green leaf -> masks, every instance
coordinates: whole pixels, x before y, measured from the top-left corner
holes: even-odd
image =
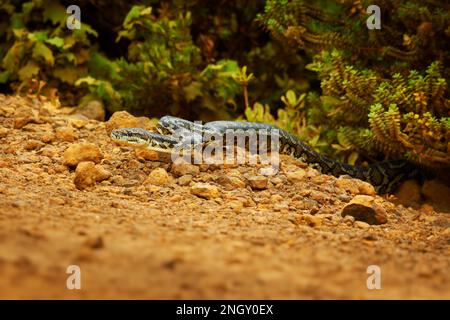
[[[87,76],[79,79],[75,82],[75,86],[79,86],[83,84],[87,84],[89,86],[93,85],[97,85],[99,81],[96,79],[90,76]]]
[[[62,38],[58,37],[55,37],[45,40],[45,42],[50,44],[60,49],[64,46],[64,40]]]
[[[354,152],[356,151],[352,152],[348,158],[348,163],[351,165],[355,165],[356,161],[357,160],[359,156],[358,152]]]
[[[32,57],[36,59],[41,58],[43,58],[46,63],[52,66],[53,66],[54,62],[54,57],[52,52],[45,44],[41,42],[37,42],[33,47],[32,53]]]
[[[8,70],[4,70],[6,71],[0,72],[0,83],[7,83],[11,74]]]
[[[31,60],[27,62],[27,64],[18,71],[19,79],[22,81],[28,80],[32,78],[34,75],[38,74],[38,73],[40,69],[39,65],[35,62]]]
[[[60,80],[69,84],[73,84],[78,80],[80,75],[80,71],[77,67],[68,67],[60,68],[56,68],[53,72],[54,76],[60,79]]]
[[[133,6],[127,15],[123,23],[123,25],[125,28],[129,27],[130,22],[135,19],[139,17],[141,14],[141,12],[145,11],[145,6],[144,6],[137,5]]]
[[[46,31],[38,31],[30,33],[27,36],[29,40],[42,42],[46,40],[48,32]]]
[[[48,5],[44,6],[44,10],[43,15],[44,21],[51,21],[53,25],[54,24],[61,23],[65,21],[67,17],[66,10],[63,6],[56,1],[51,1]]]

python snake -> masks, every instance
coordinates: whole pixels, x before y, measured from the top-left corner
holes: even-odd
[[[269,124],[250,122],[220,121],[209,122],[203,125],[171,116],[166,116],[161,118],[156,127],[158,133],[151,132],[140,128],[124,128],[111,130],[111,138],[115,141],[124,142],[133,146],[137,146],[160,152],[171,152],[181,143],[195,146],[199,144],[205,145],[205,134],[224,136],[227,130],[238,130],[247,131],[252,130],[257,133],[262,132],[272,132],[276,131],[279,137],[279,153],[290,155],[310,165],[322,173],[336,176],[347,175],[371,183],[378,193],[390,193],[397,187],[400,182],[406,178],[413,177],[417,172],[417,168],[404,160],[395,160],[379,162],[366,166],[354,166],[339,162],[318,153],[314,149],[286,131]]]

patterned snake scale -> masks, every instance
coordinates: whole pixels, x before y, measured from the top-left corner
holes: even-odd
[[[250,122],[220,121],[209,122],[203,125],[171,116],[166,116],[161,118],[157,126],[159,134],[136,128],[128,128],[116,129],[111,132],[111,139],[118,141],[123,141],[133,145],[145,145],[148,149],[167,152],[174,148],[181,140],[186,141],[187,139],[192,143],[202,142],[202,138],[205,133],[224,135],[229,130],[237,130],[258,132],[268,132],[270,137],[271,130],[276,129],[279,136],[279,153],[289,155],[310,165],[324,174],[328,174],[338,177],[342,175],[347,175],[368,182],[373,185],[378,193],[391,193],[403,179],[414,177],[418,172],[416,167],[404,160],[392,160],[374,163],[368,166],[354,166],[338,162],[318,153],[310,146],[286,131],[269,124]]]

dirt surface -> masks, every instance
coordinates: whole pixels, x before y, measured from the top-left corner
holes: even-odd
[[[129,147],[114,145],[107,135],[108,123],[91,120],[30,98],[25,99],[0,96],[0,298],[109,298],[196,299],[267,298],[271,299],[450,298],[450,217],[448,213],[436,212],[430,204],[416,210],[398,205],[374,194],[371,187],[357,180],[324,175],[289,157],[282,157],[280,172],[266,177],[261,165],[200,166],[180,165],[146,160]],[[382,224],[370,224],[342,216],[342,211],[358,194],[378,208],[388,221]],[[81,271],[81,290],[69,290],[66,286],[68,265],[78,265]],[[369,290],[366,285],[369,265],[378,265],[381,271],[381,289]],[[71,154],[65,150],[74,145],[79,146]],[[77,164],[77,157],[91,161]]]

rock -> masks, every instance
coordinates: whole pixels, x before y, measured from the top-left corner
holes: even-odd
[[[354,179],[348,176],[340,176],[336,181],[335,185],[339,188],[343,189],[353,194],[362,194],[369,195],[373,196],[377,194],[373,186],[367,182],[358,179]]]
[[[38,111],[26,106],[21,106],[16,109],[14,113],[14,128],[19,129],[25,126],[26,124],[31,123],[35,123],[39,122],[39,115]]]
[[[286,199],[282,196],[278,194],[275,194],[270,197],[270,201],[275,204],[276,203],[282,202],[282,201]]]
[[[75,113],[78,114],[85,116],[88,119],[92,119],[100,121],[104,121],[105,119],[105,112],[104,107],[102,102],[97,100],[92,100],[88,102],[79,106],[75,109]]]
[[[286,176],[289,182],[294,183],[294,184],[297,183],[301,182],[305,180],[305,174],[306,174],[305,170],[302,169],[291,172],[286,172]]]
[[[76,137],[77,138],[75,134],[73,129],[70,127],[58,127],[60,128],[56,128],[55,133],[56,138],[62,141],[71,142],[75,141]]]
[[[4,138],[8,135],[9,131],[7,128],[1,127],[0,128],[0,139],[3,138]]]
[[[279,170],[278,168],[274,167],[270,166],[272,167],[266,167],[260,168],[258,172],[260,175],[269,176],[275,175]]]
[[[385,209],[380,205],[375,202],[375,198],[371,196],[363,195],[356,195],[343,209],[341,215],[344,217],[348,215],[353,216],[355,220],[367,222],[368,224],[372,224],[376,225],[383,224],[387,222],[387,215]]]
[[[163,160],[160,153],[156,152],[157,151],[150,150],[143,148],[137,148],[136,147],[135,152],[137,158],[142,158],[146,160],[155,161],[161,161]]]
[[[309,214],[304,214],[299,218],[302,220],[312,227],[318,227],[322,225],[322,218]]]
[[[104,241],[102,237],[100,236],[96,237],[88,238],[84,243],[85,246],[92,249],[100,249],[104,247]]]
[[[166,185],[172,182],[174,180],[173,179],[167,172],[164,168],[157,168],[153,170],[152,170],[148,177],[147,178],[144,182],[144,184],[150,184],[160,186]]]
[[[55,139],[55,135],[51,133],[47,133],[41,136],[41,141],[45,143],[49,143],[53,141]]]
[[[289,210],[289,206],[287,202],[284,201],[280,203],[276,203],[273,205],[273,209],[276,211],[287,211]]]
[[[371,226],[367,223],[362,221],[356,221],[352,224],[355,226],[362,229],[369,229],[370,227]]]
[[[343,222],[347,224],[348,225],[353,225],[354,221],[355,223],[355,218],[352,216],[348,215],[343,218]]]
[[[72,126],[77,129],[80,129],[84,127],[88,124],[88,120],[86,119],[81,119],[77,117],[72,117],[68,119],[69,124]]]
[[[404,206],[407,207],[418,205],[421,201],[421,188],[419,184],[416,180],[407,180],[402,183],[398,189],[395,194],[396,199],[395,202]]]
[[[239,188],[245,188],[246,185],[245,182],[240,179],[240,178],[232,176],[220,176],[217,180],[216,178],[216,182],[221,185],[227,190],[233,190]]]
[[[190,175],[194,176],[198,174],[200,172],[200,168],[197,166],[189,163],[182,159],[183,158],[178,158],[173,163],[171,167],[171,172],[177,177],[185,175]]]
[[[111,177],[111,173],[105,169],[101,165],[97,165],[91,161],[85,161],[79,163],[76,168],[75,173],[74,183],[77,188],[81,190],[94,186],[97,183],[107,179]]]
[[[335,186],[336,184],[336,187],[343,189],[353,194],[357,194],[359,193],[359,189],[357,185],[354,183],[354,179],[344,176],[340,176],[336,181]]]
[[[95,144],[89,143],[79,143],[77,144],[73,144],[68,147],[65,151],[63,155],[63,164],[70,167],[74,167],[81,162],[86,161],[91,161],[95,163],[99,163],[103,157],[101,150]]]
[[[244,204],[243,202],[238,200],[236,200],[229,202],[228,205],[235,213],[240,213],[242,210],[244,206]]]
[[[268,178],[265,176],[257,175],[259,176],[252,176],[247,179],[250,187],[253,189],[251,190],[262,190],[267,189],[268,185]]]
[[[450,213],[450,187],[439,180],[428,180],[423,183],[422,189],[422,193],[429,202],[430,200],[437,211],[448,212]]]
[[[192,180],[192,176],[190,175],[184,175],[180,177],[179,177],[177,181],[177,184],[181,186],[185,186],[189,184]]]
[[[195,195],[199,197],[207,199],[211,199],[216,198],[220,196],[219,190],[216,186],[204,183],[196,183],[190,188],[190,192]]]
[[[369,183],[364,181],[358,180],[357,181],[357,182],[359,193],[360,194],[374,196],[377,194],[374,187]]]
[[[45,144],[43,142],[36,140],[33,139],[31,140],[26,141],[25,146],[24,144],[24,149],[28,151],[35,150],[42,148]]]
[[[106,122],[105,126],[108,136],[113,129],[122,128],[141,128],[149,130],[153,130],[155,127],[154,123],[148,118],[144,117],[135,117],[125,111],[118,111],[113,114],[110,119]]]

